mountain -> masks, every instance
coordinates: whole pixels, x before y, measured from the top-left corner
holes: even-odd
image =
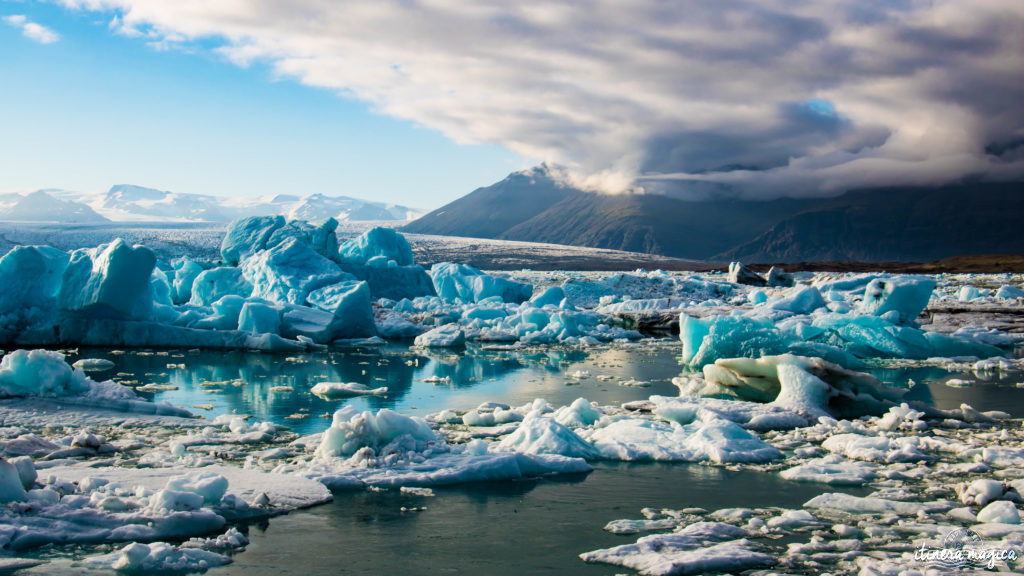
[[[564,187],[553,179],[543,166],[511,174],[496,184],[475,190],[469,194],[406,225],[403,230],[414,233],[498,239],[507,230],[536,216],[563,200],[581,194],[579,191]]]
[[[771,263],[850,260],[861,261],[908,261],[927,262],[955,256],[979,254],[1024,254],[1024,235],[1019,234],[1024,222],[1024,183],[987,183],[975,182],[932,188],[882,188],[852,191],[781,221],[757,238],[718,255],[715,260]]]
[[[694,201],[653,194],[604,195],[572,189],[559,184],[544,167],[514,173],[494,185],[479,189],[403,227],[408,232],[563,244],[640,252],[692,259],[773,263],[807,261],[930,261],[956,255],[1024,253],[1024,236],[1017,233],[1024,224],[1024,186],[1020,183],[965,183],[933,188],[895,187],[852,191],[835,198],[797,199],[786,198],[764,201],[729,199]]]
[[[580,191],[560,185],[543,166],[513,174],[491,186],[479,189],[405,226],[404,232],[554,243],[648,253],[693,259],[705,259],[749,240],[766,231],[775,223],[812,205],[814,201],[781,199],[764,202],[747,202],[735,200],[689,201],[653,194],[632,194],[610,195]]]
[[[40,190],[14,199],[11,195],[4,195],[5,207],[0,210],[0,220],[13,221],[26,221],[76,223],[99,223],[110,221],[97,213],[87,205],[72,201],[59,199],[44,190]]]
[[[172,192],[128,184],[120,184],[112,187],[105,193],[95,194],[55,190],[45,191],[58,198],[68,207],[73,205],[106,221],[163,222],[228,222],[242,217],[264,215],[279,215],[312,221],[322,221],[332,217],[340,221],[408,221],[420,215],[421,211],[409,207],[342,196],[280,194],[269,197],[230,197]],[[11,209],[25,197],[15,194],[0,195],[0,215]]]

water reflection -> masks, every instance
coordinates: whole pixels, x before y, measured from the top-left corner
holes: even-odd
[[[446,408],[468,409],[488,400],[520,405],[542,396],[554,404],[566,404],[580,396],[604,403],[616,403],[644,398],[652,394],[676,394],[670,379],[680,371],[677,356],[667,349],[593,350],[546,348],[511,350],[506,347],[472,346],[461,352],[423,351],[396,344],[382,347],[287,355],[234,351],[136,351],[120,352],[102,349],[82,349],[68,358],[106,358],[116,363],[112,370],[91,374],[95,378],[111,378],[132,387],[146,386],[139,393],[151,400],[184,406],[211,417],[232,412],[288,425],[301,434],[325,429],[333,412],[346,403],[362,410],[394,409],[406,413],[423,415]],[[356,382],[372,388],[387,386],[388,395],[326,400],[309,393],[314,384],[325,381]],[[648,387],[628,388],[617,384],[628,379],[655,380]],[[572,379],[566,374],[576,371],[592,374],[590,378]]]
[[[83,349],[69,360],[85,357],[111,359],[116,367],[92,376],[113,379],[129,385],[156,384],[176,389],[142,391],[145,397],[187,407],[210,417],[234,412],[289,425],[299,433],[312,433],[326,428],[330,414],[347,403],[361,410],[395,409],[404,413],[423,415],[446,408],[468,409],[488,400],[520,405],[541,397],[556,405],[564,405],[581,396],[606,405],[648,398],[651,394],[678,395],[671,378],[687,372],[680,360],[677,342],[646,342],[640,345],[582,350],[547,347],[520,350],[499,346],[471,346],[463,351],[424,351],[400,345],[293,355],[206,351],[132,351],[120,353],[111,350]],[[1021,374],[1005,376],[952,373],[940,367],[882,368],[869,370],[887,384],[902,387],[918,384],[911,397],[947,410],[966,402],[980,410],[1005,410],[1016,416],[1024,416],[1024,388],[1017,387]],[[357,382],[371,388],[387,386],[388,395],[326,400],[309,393],[314,384],[326,381]],[[956,389],[945,384],[954,377],[974,384]],[[628,379],[647,384],[639,387],[621,386]],[[576,371],[589,377],[571,378]]]

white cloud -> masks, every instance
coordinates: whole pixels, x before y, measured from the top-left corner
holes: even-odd
[[[50,44],[59,41],[60,35],[51,29],[37,23],[31,21],[24,15],[9,15],[3,17],[4,22],[13,27],[21,29],[23,36],[43,44]]]
[[[280,75],[370,102],[377,111],[437,129],[459,142],[499,144],[521,155],[568,166],[567,178],[576,184],[613,191],[641,186],[656,191],[687,181],[710,181],[733,186],[743,194],[833,193],[867,183],[936,183],[976,174],[1005,178],[1024,175],[1024,155],[1011,152],[1024,144],[1024,35],[1024,4],[1017,0],[841,0],[814,2],[733,0],[705,1],[530,0],[465,2],[461,0],[252,0],[63,0],[68,7],[114,12],[116,28],[160,47],[181,47],[197,40],[221,39],[216,50],[238,66],[265,61]]]

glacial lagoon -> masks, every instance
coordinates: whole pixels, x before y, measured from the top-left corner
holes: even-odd
[[[791,482],[774,472],[690,463],[596,462],[591,473],[546,478],[437,487],[432,498],[397,491],[337,491],[333,502],[240,527],[251,543],[229,565],[209,570],[209,574],[239,575],[400,573],[405,574],[617,574],[622,568],[580,562],[579,553],[633,542],[637,535],[615,535],[602,528],[615,519],[641,517],[641,509],[796,508],[821,493],[840,491],[860,496],[870,493],[870,488]],[[111,360],[115,367],[91,374],[95,379],[111,378],[136,388],[154,384],[166,389],[139,393],[150,400],[188,407],[210,419],[223,414],[238,414],[283,425],[302,435],[321,432],[331,424],[327,417],[346,403],[360,410],[392,409],[404,414],[426,416],[444,409],[469,410],[486,401],[518,406],[543,397],[556,407],[582,396],[604,406],[678,393],[671,378],[688,373],[676,339],[647,340],[640,343],[599,346],[588,349],[551,346],[517,349],[504,346],[471,345],[464,351],[431,351],[398,344],[294,355],[238,351],[77,349],[67,361],[90,358]],[[892,367],[883,362],[867,371],[896,387],[919,383],[918,394],[937,409],[954,409],[966,402],[981,411],[1002,409],[1016,418],[1024,417],[1024,389],[1012,378],[953,371],[939,366]],[[388,386],[388,395],[326,400],[308,392],[315,383],[324,381],[360,382],[370,387]],[[32,557],[84,557],[106,547],[56,547],[36,551]],[[68,564],[60,560],[27,573],[60,574]]]

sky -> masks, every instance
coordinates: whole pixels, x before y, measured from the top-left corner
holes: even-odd
[[[241,195],[284,192],[342,194],[433,209],[511,172],[547,161],[567,184],[604,193],[645,192],[697,197],[725,194],[751,198],[833,195],[852,188],[881,185],[938,185],[966,178],[1012,180],[1024,178],[1024,6],[1020,0],[634,0],[463,1],[459,0],[58,0],[49,3],[0,1],[0,106],[4,137],[0,139],[0,191],[53,187],[100,190],[120,181],[183,192]]]

